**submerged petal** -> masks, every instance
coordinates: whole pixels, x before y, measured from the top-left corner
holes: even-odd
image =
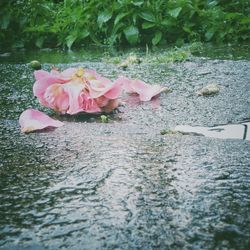
[[[21,131],[25,133],[28,133],[36,130],[40,130],[49,127],[60,127],[64,125],[62,122],[55,120],[51,118],[45,114],[37,110],[33,109],[27,109],[21,114],[19,119],[19,123],[21,127]]]

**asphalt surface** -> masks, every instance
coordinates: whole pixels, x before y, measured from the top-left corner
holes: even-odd
[[[109,123],[101,123],[99,116],[87,116],[83,114],[73,117],[56,115],[52,112],[40,107],[36,99],[32,97],[32,86],[34,81],[31,70],[25,64],[1,64],[0,95],[1,99],[0,122],[0,249],[250,249],[250,142],[245,140],[208,138],[203,136],[172,134],[160,134],[163,129],[171,129],[178,125],[207,126],[221,125],[249,121],[250,115],[250,62],[246,60],[209,60],[205,58],[193,58],[192,60],[180,63],[153,65],[148,64],[132,65],[125,71],[114,65],[95,62],[55,65],[63,69],[72,66],[91,68],[112,79],[121,74],[133,78],[138,78],[150,83],[162,84],[172,90],[147,103],[140,103],[136,96],[122,96],[123,105],[113,114],[109,115]],[[30,107],[40,109],[65,122],[65,127],[26,135],[21,133],[18,123],[18,117],[22,111]],[[220,91],[217,95],[206,97],[195,95],[198,90],[211,82],[220,85]],[[49,69],[51,65],[46,64],[44,68]]]

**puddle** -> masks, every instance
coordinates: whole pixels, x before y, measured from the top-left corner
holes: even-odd
[[[184,125],[180,125],[175,127],[175,131],[180,132],[184,134],[198,135],[215,138],[226,139],[237,139],[250,140],[250,135],[249,130],[250,122],[244,122],[246,123],[234,124],[225,125],[210,127],[192,126]]]
[[[57,57],[52,52],[43,52],[36,54],[27,51],[16,57],[13,53],[0,56],[0,105],[0,249],[183,249],[248,249],[250,231],[248,218],[249,210],[249,179],[250,167],[249,142],[242,141],[243,137],[249,141],[248,126],[250,121],[243,118],[250,117],[249,102],[249,62],[199,59],[170,65],[139,64],[127,68],[125,72],[116,65],[102,62],[102,56],[95,61],[83,53],[59,53]],[[46,70],[50,69],[50,63],[63,63],[56,66],[63,70],[70,67],[84,67],[96,70],[110,79],[114,79],[121,74],[131,78],[136,77],[150,83],[160,84],[171,88],[174,92],[162,94],[159,98],[146,103],[140,103],[137,96],[128,96],[120,100],[126,104],[120,108],[121,113],[108,114],[109,123],[101,123],[100,115],[80,114],[76,116],[58,115],[41,106],[33,96],[32,89],[34,81],[33,72],[26,63],[34,59],[40,60]],[[37,109],[59,120],[65,122],[65,126],[50,133],[33,133],[26,135],[21,133],[18,122],[19,115],[26,109],[31,107]],[[199,140],[193,136],[170,136],[166,139],[158,135],[162,127],[172,127],[176,124],[221,124],[225,121],[242,121],[242,124],[219,126],[207,128],[183,126],[187,131],[204,135],[225,138],[239,138],[239,140]],[[223,88],[219,95],[209,98],[197,98],[193,92],[207,82],[218,82]]]

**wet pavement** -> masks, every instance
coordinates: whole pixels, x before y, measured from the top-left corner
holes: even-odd
[[[123,96],[122,100],[125,104],[116,113],[109,115],[109,123],[101,123],[99,116],[80,115],[72,117],[56,115],[52,112],[40,107],[36,99],[32,97],[33,78],[31,69],[25,64],[0,64],[1,77],[0,84],[1,109],[0,114],[0,249],[246,249],[250,248],[250,141],[236,139],[219,139],[190,135],[170,134],[162,135],[161,130],[174,128],[178,125],[209,126],[243,123],[250,119],[250,62],[246,60],[212,60],[194,57],[187,62],[155,65],[151,64],[130,65],[125,72],[112,64],[86,61],[81,63],[55,65],[63,69],[72,66],[91,68],[114,80],[120,74],[133,78],[139,78],[147,82],[161,84],[170,88],[172,92],[164,93],[150,102],[142,103],[134,96]],[[40,109],[65,122],[65,126],[52,131],[47,131],[25,135],[21,133],[17,121],[21,112],[30,107]],[[217,83],[220,87],[219,93],[213,96],[197,96],[196,91],[211,83]],[[52,64],[44,64],[44,68],[49,69]]]

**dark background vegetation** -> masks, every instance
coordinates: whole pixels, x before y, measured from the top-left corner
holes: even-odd
[[[195,41],[221,43],[233,43],[248,42],[250,37],[249,31],[250,23],[250,0],[244,0],[151,0],[58,0],[51,1],[47,0],[0,0],[0,43],[1,49],[6,48],[11,48],[36,47],[40,48],[47,47],[58,47],[67,48],[85,46],[89,44],[110,45],[167,45],[172,44],[181,45],[185,43]]]

